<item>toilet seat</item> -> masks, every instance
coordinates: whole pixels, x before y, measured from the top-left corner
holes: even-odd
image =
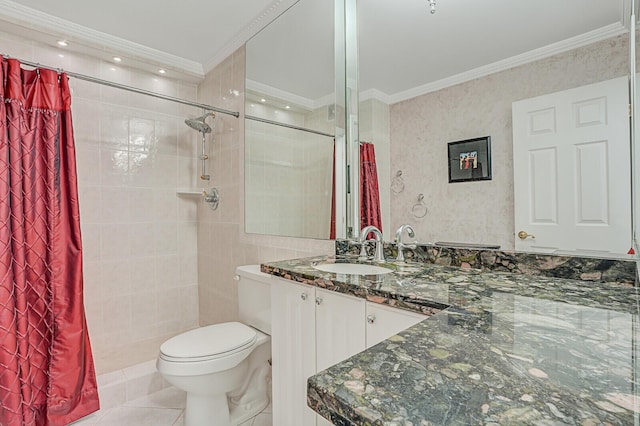
[[[256,343],[257,337],[256,330],[238,322],[227,322],[198,328],[173,337],[162,344],[160,348],[160,358],[173,362],[201,362],[230,356],[251,347]]]

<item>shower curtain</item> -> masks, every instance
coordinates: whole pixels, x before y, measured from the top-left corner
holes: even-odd
[[[22,70],[18,60],[3,58],[1,71],[0,108],[0,426],[59,426],[66,425],[98,409],[99,405],[95,374],[83,307],[82,258],[74,143],[70,107],[70,93],[67,76],[50,70]]]
[[[382,231],[382,227],[377,170],[375,158],[374,144],[363,142],[360,146],[360,184],[361,188],[360,195],[361,228],[372,225]]]
[[[364,142],[360,144],[360,207],[361,217],[360,230],[366,226],[372,225],[381,230],[382,226],[377,171],[374,144]],[[332,191],[331,217],[330,230],[330,239],[336,239],[336,207],[335,198],[336,194],[335,185],[335,142],[334,140]]]

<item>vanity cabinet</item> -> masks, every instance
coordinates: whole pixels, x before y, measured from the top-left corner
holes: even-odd
[[[272,333],[271,337],[272,355],[272,386],[273,424],[282,426],[291,425],[315,425],[317,414],[306,405],[306,378],[316,373],[315,354],[316,350],[315,329],[315,291],[313,287],[279,279],[271,286]]]
[[[366,347],[369,348],[386,339],[424,320],[428,317],[419,313],[399,309],[367,301],[366,304]]]
[[[271,286],[272,332],[272,356],[273,424],[281,426],[317,425],[322,426],[332,424],[315,413],[306,403],[307,378],[397,333],[426,318],[426,316],[368,302],[363,299],[278,278]]]

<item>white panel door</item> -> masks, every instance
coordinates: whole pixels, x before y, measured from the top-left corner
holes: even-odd
[[[366,301],[366,347],[368,348],[428,318],[427,316],[414,312],[407,311]]]
[[[578,253],[588,255],[625,254],[631,246],[630,170],[629,161],[630,152],[627,77],[615,79],[513,103],[513,137],[515,232],[515,247],[517,251],[551,252],[557,251]]]
[[[314,425],[316,421],[316,413],[308,407],[306,402],[307,386],[307,378],[316,373],[315,362],[315,290],[312,286],[296,284],[290,281],[278,280],[272,285],[271,292],[272,322],[272,384],[273,424],[285,426],[306,425]]]

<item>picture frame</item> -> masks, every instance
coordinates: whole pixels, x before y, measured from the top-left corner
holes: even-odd
[[[489,180],[492,180],[491,155],[491,136],[485,136],[476,138],[452,142],[448,142],[448,163],[449,183]]]

